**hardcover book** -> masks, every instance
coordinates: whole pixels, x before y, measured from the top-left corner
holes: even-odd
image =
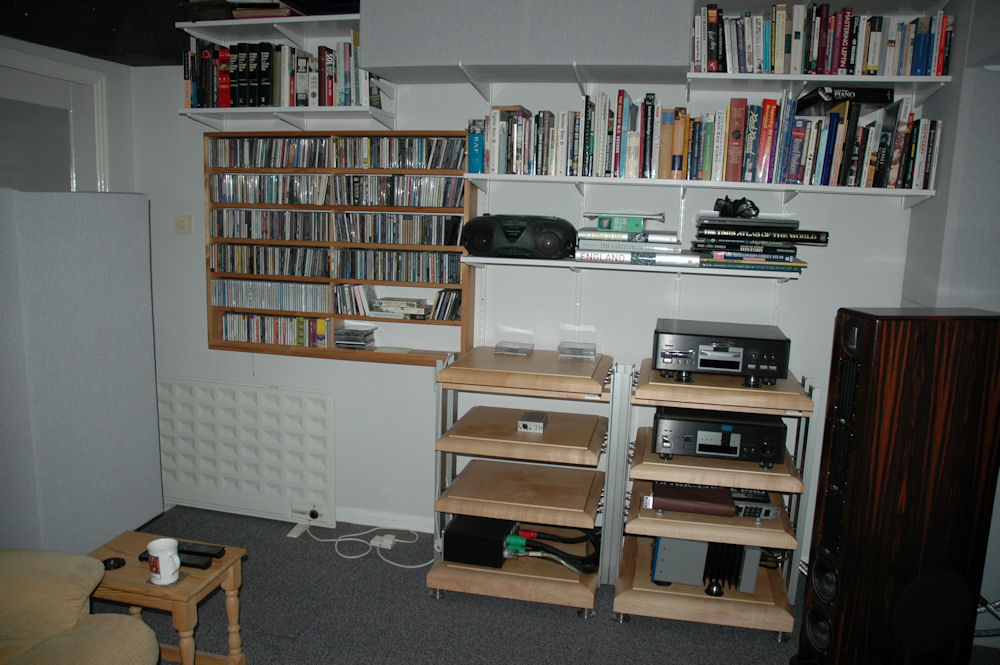
[[[691,485],[669,482],[654,482],[651,494],[644,497],[644,507],[655,510],[664,510],[724,516],[735,516],[736,512],[730,489],[722,487]]]

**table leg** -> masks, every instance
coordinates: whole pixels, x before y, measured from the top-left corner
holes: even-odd
[[[227,574],[221,585],[225,592],[226,598],[226,609],[228,624],[228,633],[229,659],[231,663],[238,664],[245,663],[245,658],[242,652],[239,619],[239,587],[241,583],[241,566],[237,563]]]
[[[129,608],[129,614],[133,617],[141,621],[142,619],[142,606],[130,605]]]
[[[195,665],[195,644],[193,636],[195,627],[198,621],[197,608],[197,603],[190,602],[173,610],[173,625],[178,632],[179,640],[178,646],[182,665]]]

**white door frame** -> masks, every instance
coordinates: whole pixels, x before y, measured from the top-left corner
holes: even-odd
[[[109,191],[109,142],[106,75],[102,72],[87,69],[7,49],[0,48],[0,66],[91,87],[93,96],[94,112],[94,133],[96,157],[97,190],[104,192]]]

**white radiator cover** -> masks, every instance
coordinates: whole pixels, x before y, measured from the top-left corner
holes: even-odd
[[[328,394],[275,387],[244,385],[160,376],[157,385],[164,504],[181,505],[294,522],[335,527],[333,398]]]

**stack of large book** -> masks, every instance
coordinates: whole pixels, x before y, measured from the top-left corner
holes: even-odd
[[[693,252],[683,250],[676,232],[665,230],[645,230],[645,216],[618,215],[598,217],[598,226],[588,226],[577,230],[577,245],[574,257],[576,261],[661,266],[695,266],[699,264],[700,256]]]
[[[830,235],[825,231],[799,229],[799,221],[782,218],[735,218],[706,215],[698,216],[696,237],[690,248],[701,256],[700,267],[749,270],[801,272],[808,264],[797,255],[797,246],[801,244],[826,246]]]

